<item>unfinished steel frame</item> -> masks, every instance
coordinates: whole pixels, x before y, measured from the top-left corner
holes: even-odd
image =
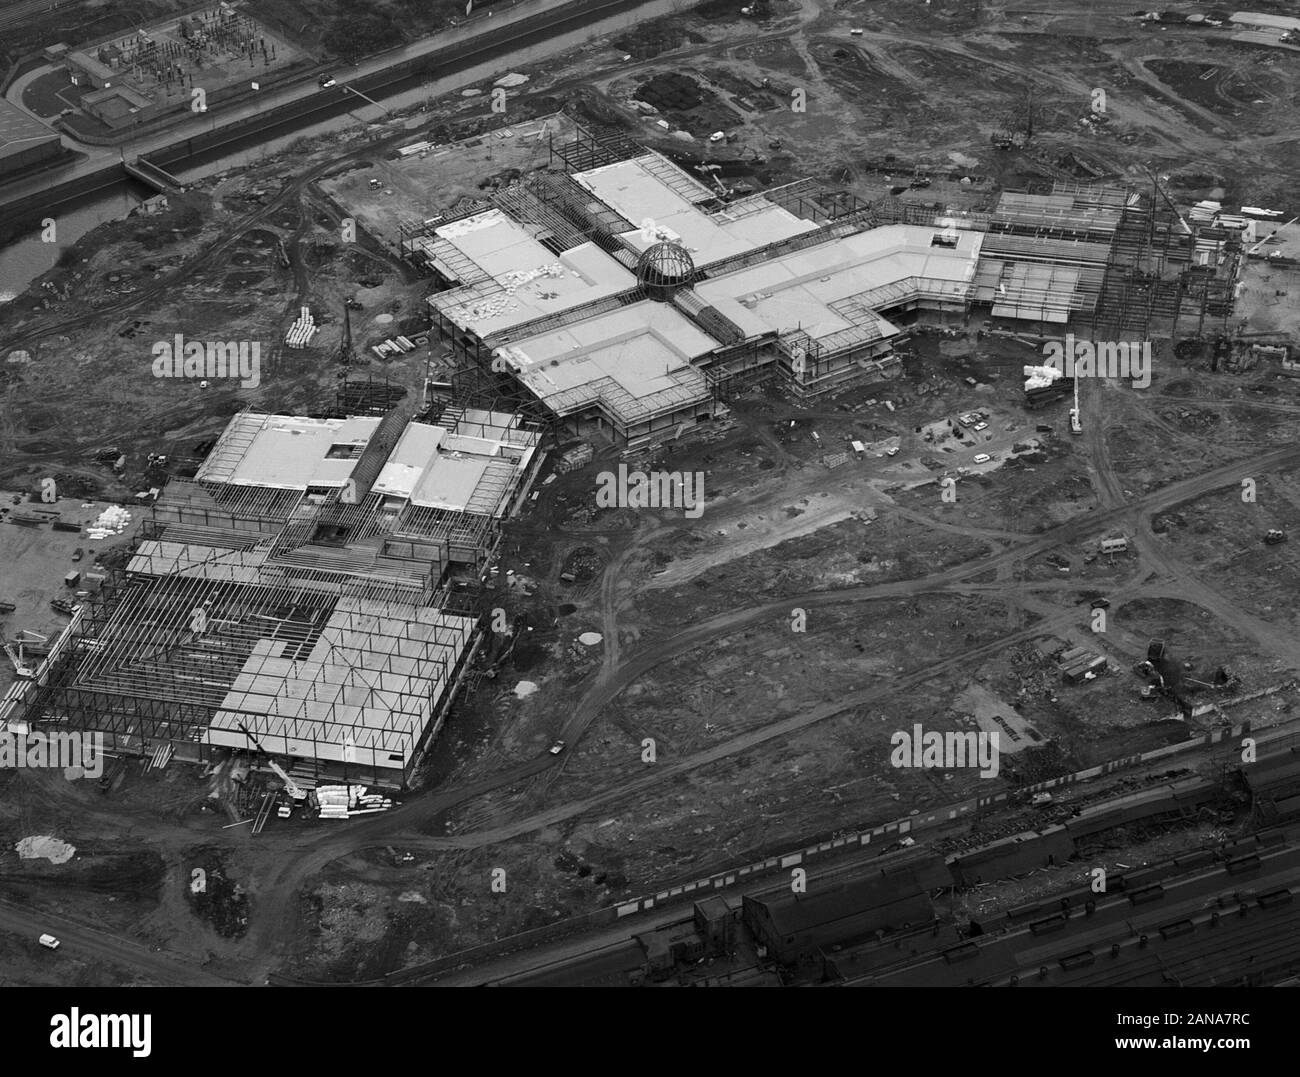
[[[315,770],[329,769],[323,748],[348,741],[382,750],[402,749],[405,781],[450,701],[459,675],[477,647],[475,636],[437,622],[442,615],[425,604],[426,595],[396,583],[318,572],[311,578],[268,578],[251,585],[189,575],[126,577],[87,600],[70,644],[52,664],[27,713],[46,728],[103,732],[112,751],[143,755],[164,741],[173,745],[178,758],[201,762],[230,745],[213,746],[208,733],[240,677],[263,676],[274,686],[284,661],[300,661],[322,646],[329,660],[318,663],[319,676],[286,695],[283,715],[251,710],[238,716],[260,740],[280,736],[314,744]],[[388,718],[379,726],[357,720],[357,713],[381,701]],[[277,731],[277,724],[290,723],[292,734]],[[377,781],[393,778],[377,772],[368,776]],[[324,742],[316,728],[333,730]]]
[[[1240,249],[1240,237],[1227,229],[1187,225],[1166,201],[1154,181],[1151,193],[1140,192],[1125,205],[1106,268],[1103,290],[1094,315],[1092,330],[1095,337],[1148,339],[1154,327],[1167,328],[1172,337],[1177,337],[1181,321],[1195,318],[1194,336],[1201,338],[1213,334],[1226,333],[1233,306],[1233,276]],[[1197,254],[1206,249],[1215,261],[1208,271],[1197,266]],[[1227,263],[1227,272],[1219,273],[1220,254]]]

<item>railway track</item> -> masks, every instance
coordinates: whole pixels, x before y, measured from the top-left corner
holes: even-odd
[[[77,0],[24,0],[20,2],[0,7],[0,31],[19,25],[34,14],[50,12],[75,6]]]

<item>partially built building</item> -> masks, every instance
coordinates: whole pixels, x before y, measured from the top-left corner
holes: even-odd
[[[1225,287],[1188,272],[1198,249],[1214,239],[1172,225],[1157,196],[1113,185],[1059,182],[1047,193],[1005,192],[992,212],[949,215],[944,208],[888,198],[872,204],[806,180],[738,199],[710,174],[714,186],[622,135],[597,136],[582,129],[573,141],[551,147],[551,169],[532,174],[474,207],[402,233],[401,251],[438,281],[429,301],[434,325],[451,344],[474,391],[502,394],[577,433],[632,446],[670,436],[709,416],[729,391],[762,379],[782,379],[797,396],[820,396],[859,380],[887,377],[898,363],[893,344],[922,319],[962,323],[977,310],[994,320],[1055,333],[1071,326],[1147,334],[1153,319],[1219,312]]]
[[[262,749],[306,777],[335,777],[391,787],[405,786],[442,723],[480,643],[477,619],[450,601],[448,582],[458,572],[478,574],[498,541],[500,524],[518,508],[540,466],[539,432],[518,415],[453,409],[436,423],[414,422],[398,408],[382,416],[311,418],[244,412],[233,418],[192,481],[171,483],[155,504],[144,537],[124,570],[86,598],[35,677],[10,694],[0,711],[9,727],[101,733],[110,752],[205,761],[224,751]]]

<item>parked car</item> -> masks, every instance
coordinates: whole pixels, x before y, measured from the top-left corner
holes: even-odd
[[[566,742],[563,740],[557,740],[548,748],[549,754],[556,755],[560,754],[566,748]]]
[[[988,423],[983,421],[982,421],[975,424],[973,428],[974,432],[980,432],[988,428]]]
[[[898,454],[900,449],[897,445],[886,450],[886,456],[892,457]]]
[[[991,460],[991,456],[986,453],[979,453],[974,456],[973,461],[974,463],[979,464],[987,463]]]
[[[78,562],[84,557],[84,548],[78,547],[73,552],[71,560],[74,562]]]
[[[336,81],[332,76],[325,74],[327,75],[321,75],[318,81],[321,88],[330,88],[336,85]]]

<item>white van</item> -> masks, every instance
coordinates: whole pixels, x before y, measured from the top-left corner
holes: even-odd
[[[38,940],[41,945],[52,950],[59,948],[61,944],[60,940],[51,934],[42,934]]]

